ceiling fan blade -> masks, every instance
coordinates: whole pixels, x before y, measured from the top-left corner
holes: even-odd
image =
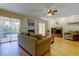
[[[55,11],[51,11],[53,12],[57,12],[59,10],[53,10]]]
[[[53,15],[55,15],[55,13],[50,13]]]

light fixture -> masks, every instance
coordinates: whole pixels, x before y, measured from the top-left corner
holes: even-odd
[[[56,15],[54,14],[59,10],[55,10],[49,9],[47,15],[48,16]]]
[[[52,16],[52,14],[50,13],[48,13],[47,16]]]

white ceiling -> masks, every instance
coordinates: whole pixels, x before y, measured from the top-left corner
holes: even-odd
[[[77,3],[68,3],[70,4],[66,3],[0,3],[0,8],[3,9],[13,12],[15,12],[21,14],[30,16],[39,18],[44,19],[52,19],[60,17],[68,16],[73,15],[79,15],[79,4]],[[51,16],[47,16],[47,11],[50,7],[52,9],[56,9],[59,11],[55,14],[57,15]]]

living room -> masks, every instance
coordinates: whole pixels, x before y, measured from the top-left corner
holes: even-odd
[[[3,38],[1,39],[0,40],[0,46],[3,48],[0,48],[1,53],[0,54],[2,56],[32,56],[30,55],[37,56],[47,56],[45,55],[50,56],[72,56],[79,55],[79,50],[78,52],[79,44],[79,17],[78,13],[79,15],[78,6],[76,5],[79,5],[79,4],[75,4],[73,3],[74,4],[66,3],[68,4],[60,3],[42,3],[36,4],[32,3],[26,4],[28,3],[18,3],[20,4],[14,3],[4,3],[0,4],[0,20],[4,19],[8,21],[9,21],[10,24],[7,24],[10,26],[5,28],[9,28],[8,30],[4,31],[3,28],[5,24],[4,23],[4,22],[8,23],[5,21],[3,21],[3,25],[1,23],[0,25],[2,25],[0,28],[1,29],[0,34],[0,38]],[[12,21],[16,21],[17,19],[19,22],[19,26],[18,24],[17,28],[14,22],[12,26]],[[4,40],[4,39],[9,36],[11,36],[8,39]],[[18,34],[17,35],[15,38],[14,34]],[[8,49],[10,51],[5,51]],[[16,52],[11,52],[14,50]],[[17,40],[12,40],[15,39],[16,39],[17,37]],[[15,29],[12,28],[15,27]],[[9,30],[11,31],[8,31]]]

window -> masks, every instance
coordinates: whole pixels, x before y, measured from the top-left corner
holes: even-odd
[[[39,34],[43,34],[41,35],[45,36],[45,23],[39,23]]]

